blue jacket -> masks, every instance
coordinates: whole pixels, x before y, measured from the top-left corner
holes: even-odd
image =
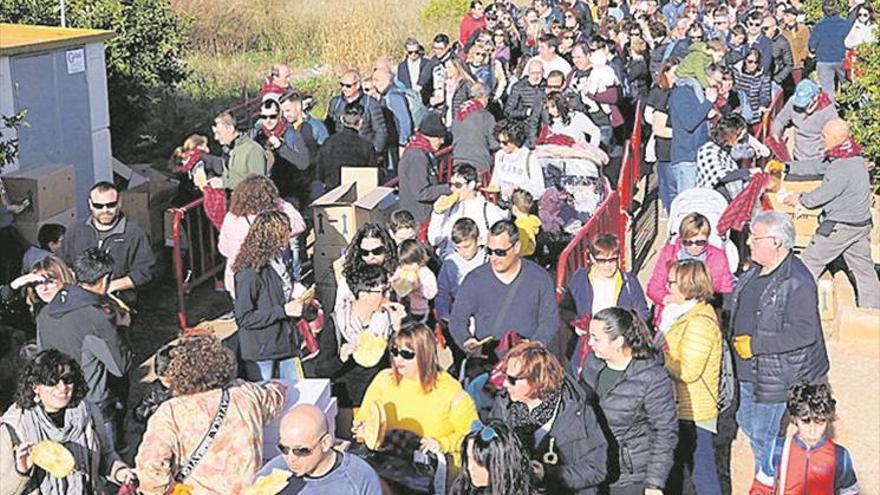
[[[413,131],[412,117],[411,117],[406,98],[402,90],[392,86],[385,94],[381,96],[381,102],[383,109],[387,109],[393,115],[393,126],[386,112],[386,121],[389,131],[389,139],[396,135],[399,146],[403,147],[407,144]]]
[[[666,19],[669,26],[674,26],[677,20],[683,13],[687,6],[687,2],[681,2],[679,5],[671,1],[662,8],[661,12]]]
[[[698,82],[692,77],[678,79],[670,97],[670,112],[672,132],[671,145],[671,163],[695,162],[697,151],[708,139],[709,131],[708,113],[714,105],[705,99],[703,91]]]
[[[748,46],[748,49],[753,48],[757,48],[761,55],[762,71],[766,74],[771,74],[771,68],[773,60],[773,41],[761,34],[756,41]]]
[[[824,63],[841,63],[845,56],[846,49],[844,44],[844,40],[849,32],[851,24],[848,20],[838,16],[824,18],[813,27],[808,44],[810,51],[816,54],[817,62]]]

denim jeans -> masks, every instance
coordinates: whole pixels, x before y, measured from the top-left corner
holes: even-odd
[[[832,101],[835,101],[835,80],[842,84],[846,79],[846,75],[842,63],[835,63],[817,62],[817,69],[819,84],[822,90],[826,92]]]
[[[761,403],[755,402],[753,393],[754,383],[740,382],[740,403],[736,416],[739,426],[749,438],[755,464],[754,468],[756,473],[764,464],[770,453],[770,448],[775,437],[780,435],[780,424],[784,414],[786,406],[785,402],[777,403]]]
[[[274,360],[268,360],[256,361],[262,380],[271,380],[273,377],[274,365],[278,362],[279,374],[279,379],[285,382],[290,383],[296,381],[296,368],[294,358],[286,358],[288,359]]]
[[[698,176],[696,162],[678,162],[668,165],[669,172],[673,178],[672,194],[670,199],[669,208],[676,197],[681,193],[685,191],[696,187]]]
[[[716,464],[715,452],[713,444],[715,435],[710,431],[697,426],[693,421],[681,420],[679,424],[679,439],[674,455],[674,465],[667,481],[666,493],[709,495],[720,495],[721,491]]]
[[[676,194],[675,187],[675,179],[674,170],[669,162],[659,162],[658,160],[657,165],[659,188],[659,194],[664,210],[668,213],[670,205]]]

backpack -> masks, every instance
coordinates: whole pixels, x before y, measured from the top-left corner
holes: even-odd
[[[737,384],[734,369],[734,365],[731,350],[726,338],[722,336],[722,346],[721,367],[720,371],[718,392],[716,404],[719,415],[729,409],[736,402]]]
[[[397,88],[397,92],[398,90],[406,100],[407,107],[409,110],[413,125],[413,130],[417,129],[428,112],[427,108],[424,104],[420,93],[411,88]]]

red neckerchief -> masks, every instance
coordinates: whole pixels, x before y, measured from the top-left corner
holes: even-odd
[[[554,145],[558,145],[568,147],[574,146],[575,140],[569,136],[561,134],[552,133],[550,130],[548,125],[544,125],[536,141],[536,144],[541,145],[547,144]]]
[[[861,155],[862,146],[850,136],[847,139],[833,148],[827,150],[824,157],[826,161],[831,161],[837,159],[842,159]]]
[[[465,120],[470,114],[479,110],[484,109],[484,105],[480,101],[472,99],[463,103],[459,106],[455,116],[455,120],[460,122]]]
[[[283,117],[279,117],[274,128],[270,130],[265,125],[265,119],[263,119],[262,128],[263,132],[267,138],[274,136],[279,138],[283,140],[283,137],[286,131],[289,124]]]
[[[413,134],[410,141],[406,146],[405,150],[414,149],[418,149],[430,154],[430,153],[434,153],[435,150],[431,144],[428,139],[421,131],[417,131],[417,132]]]
[[[190,153],[187,159],[179,166],[179,170],[184,173],[189,173],[196,164],[200,161],[202,157],[205,153],[205,151],[199,148],[194,148]]]
[[[830,105],[832,102],[830,98],[826,92],[822,91],[818,97],[818,102],[814,111],[812,112],[814,113],[819,111]]]

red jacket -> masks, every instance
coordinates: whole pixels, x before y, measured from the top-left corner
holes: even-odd
[[[478,19],[473,17],[472,12],[466,13],[461,21],[459,29],[459,38],[460,44],[464,47],[473,33],[486,26],[485,16],[483,16]]]
[[[777,438],[773,444],[770,457],[757,475],[749,492],[750,495],[858,495],[860,492],[849,453],[844,447],[837,445],[831,440],[824,440],[812,448],[808,447],[796,435],[785,439]]]

